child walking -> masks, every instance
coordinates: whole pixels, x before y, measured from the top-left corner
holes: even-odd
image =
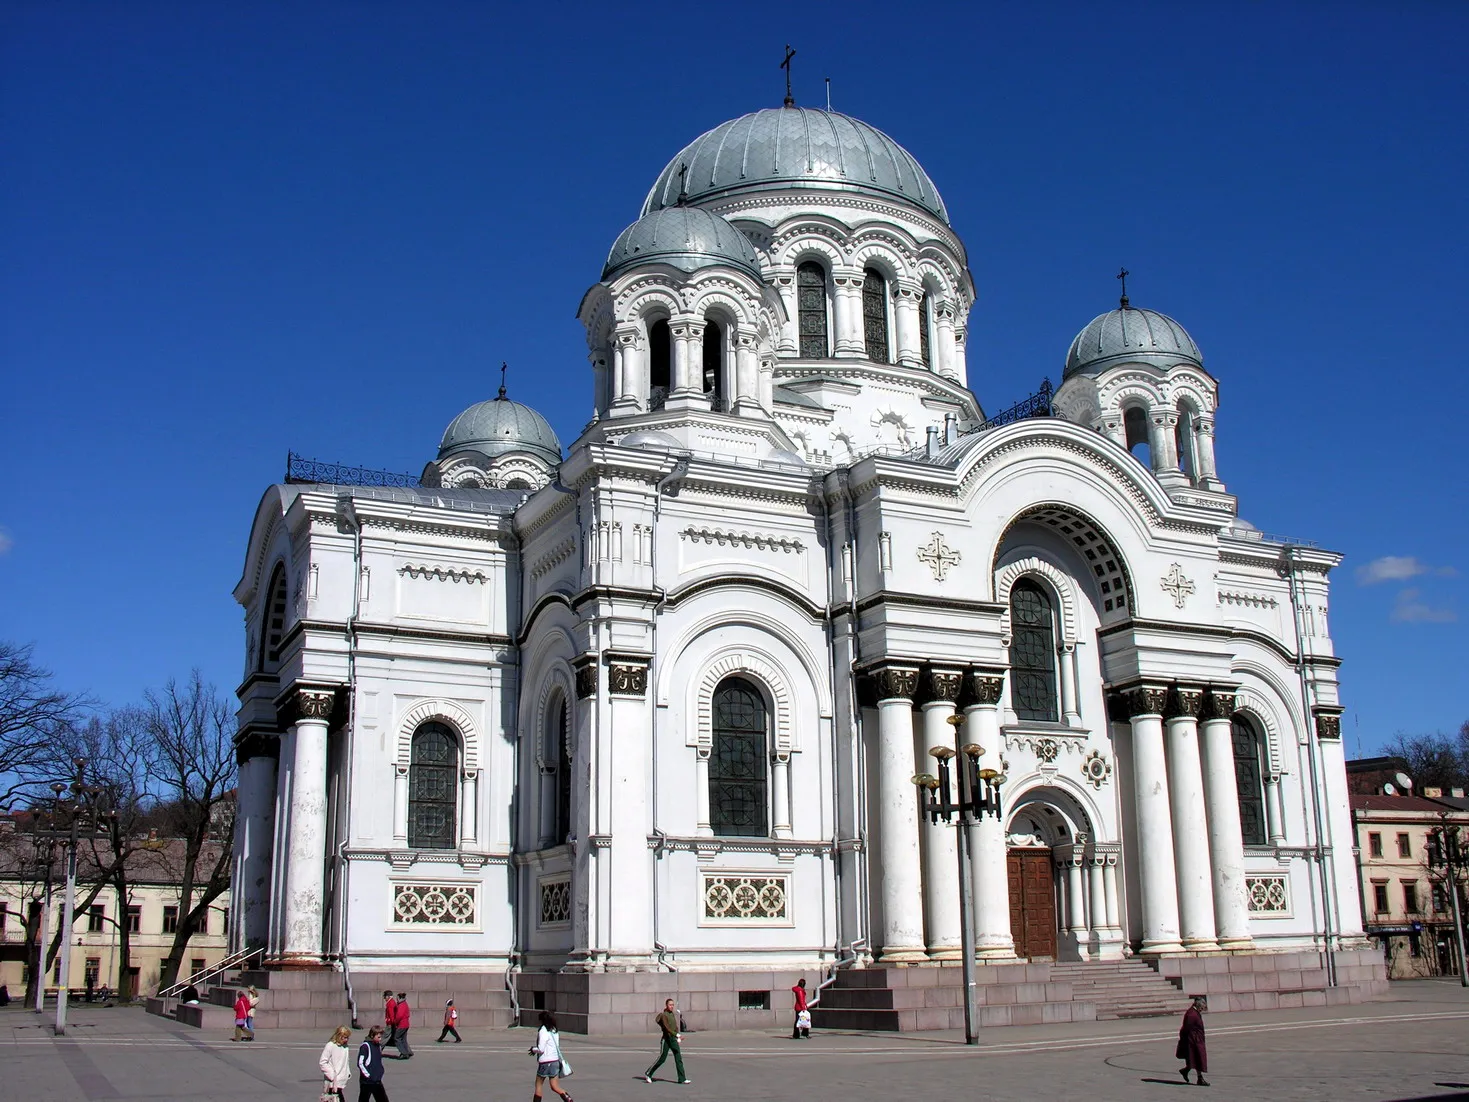
[[[462,1039],[458,1033],[456,1028],[458,1013],[453,1000],[449,999],[446,1004],[443,1021],[443,1028],[437,1042],[442,1043],[447,1035],[453,1035],[455,1043],[461,1043]]]

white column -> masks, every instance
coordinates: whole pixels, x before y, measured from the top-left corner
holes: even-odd
[[[1106,922],[1108,931],[1114,933],[1120,939],[1122,935],[1118,884],[1119,855],[1113,852],[1105,854],[1104,879]]]
[[[1001,817],[984,816],[972,830],[970,859],[974,888],[974,914],[976,955],[981,959],[1008,959],[1014,957],[1014,943],[1010,923],[1009,885],[1005,826],[1009,809],[1002,808]],[[980,767],[1000,769],[1002,744],[998,707],[1004,688],[1004,669],[979,668],[967,671],[964,694],[965,710],[964,739],[982,746]],[[1001,800],[1008,795],[1002,786]]]
[[[957,854],[956,827],[948,823],[924,821],[923,827],[923,859],[925,914],[928,954],[934,960],[960,960],[961,934]],[[947,721],[954,715],[962,679],[961,672],[930,669],[924,675],[925,702],[922,707],[921,749],[917,772],[937,773],[937,762],[927,751],[936,748],[954,749],[956,728]]]
[[[1204,788],[1207,810],[1210,861],[1217,933],[1220,947],[1227,949],[1248,948],[1252,943],[1249,926],[1243,847],[1234,759],[1231,717],[1235,710],[1235,694],[1232,690],[1211,689],[1206,697],[1200,731]]]
[[[263,946],[268,943],[273,835],[279,738],[273,735],[251,734],[242,742],[241,751],[245,756],[239,768],[236,859],[237,863],[238,921],[233,933],[237,946]]]
[[[1194,445],[1200,485],[1207,489],[1222,491],[1225,485],[1218,479],[1214,443],[1214,420],[1212,415],[1199,414],[1195,420]]]
[[[933,351],[935,362],[932,369],[945,378],[951,379],[955,377],[956,342],[955,337],[955,313],[953,304],[946,301],[934,301],[933,308],[935,339]]]
[[[1078,842],[1055,849],[1055,862],[1064,870],[1065,890],[1065,917],[1068,946],[1075,951],[1078,959],[1085,959],[1090,938],[1087,922],[1087,911],[1084,890],[1084,845]]]
[[[609,962],[618,967],[644,967],[652,958],[652,859],[646,845],[652,822],[650,795],[647,784],[651,769],[650,716],[647,698],[648,665],[642,660],[620,659],[608,663],[608,704],[610,731],[603,744],[608,793],[598,831],[609,836],[603,865],[614,897],[607,903],[607,948]]]
[[[478,811],[478,770],[464,770],[462,787],[461,844],[471,846],[477,843]],[[569,767],[566,763],[562,763],[561,768]],[[558,843],[565,839],[557,839]]]
[[[878,755],[880,818],[879,858],[881,866],[883,921],[881,936],[881,960],[888,962],[927,960],[923,940],[923,898],[919,856],[916,789],[911,779],[914,773],[912,697],[916,691],[918,668],[887,664],[872,671],[879,708]]]
[[[1138,837],[1133,840],[1135,858],[1138,862],[1143,926],[1142,954],[1151,955],[1182,952],[1179,936],[1179,913],[1166,758],[1164,746],[1162,714],[1167,694],[1165,688],[1149,685],[1135,688],[1126,694],[1132,737],[1132,756]]]
[[[863,273],[859,270],[834,270],[832,277],[835,339],[833,345],[833,355],[839,357],[865,357],[865,343],[862,330],[861,295]]]
[[[1322,799],[1333,900],[1333,928],[1339,939],[1356,941],[1364,937],[1360,900],[1356,885],[1356,866],[1353,852],[1354,836],[1346,780],[1345,761],[1340,732],[1340,709],[1322,707],[1313,709],[1314,733],[1320,754]]]
[[[408,802],[409,766],[405,763],[398,763],[393,766],[393,840],[406,847],[408,830]]]
[[[315,965],[321,963],[327,814],[326,780],[328,723],[334,695],[330,690],[301,689],[297,692],[298,712],[294,753],[292,806],[282,960]]]
[[[710,748],[701,746],[698,750],[695,763],[696,767],[696,812],[697,816],[696,833],[700,836],[713,837],[710,813],[709,775],[709,760]]]
[[[735,377],[733,409],[737,412],[748,415],[763,415],[764,411],[760,403],[758,354],[755,345],[757,333],[754,329],[741,326],[736,335],[735,354]]]
[[[953,378],[960,386],[967,386],[967,331],[956,324],[952,364]]]
[[[279,959],[285,939],[284,929],[288,890],[291,826],[293,815],[293,780],[297,731],[294,725],[281,734],[280,753],[277,767],[271,850],[270,887],[268,894],[268,956]]]
[[[617,329],[614,335],[614,354],[613,393],[608,413],[614,416],[636,413],[647,401],[647,389],[644,379],[641,332],[635,326],[624,326]]]
[[[792,837],[789,779],[789,753],[779,752],[774,757],[772,764],[772,789],[773,833],[776,838],[788,838]]]
[[[797,327],[798,305],[796,278],[794,269],[783,269],[772,273],[773,282],[784,308],[785,317],[781,325],[777,350],[779,354],[795,356],[799,348]]]
[[[896,294],[894,300],[894,313],[896,348],[895,361],[905,366],[916,368],[922,367],[918,305],[923,288],[920,282],[899,279],[896,283]]]
[[[1274,846],[1284,845],[1286,840],[1284,827],[1283,802],[1281,791],[1281,776],[1277,773],[1270,773],[1265,776],[1265,800],[1269,843]]]
[[[1209,847],[1209,836],[1198,742],[1198,717],[1202,704],[1203,690],[1177,686],[1173,693],[1167,720],[1167,764],[1178,887],[1179,913],[1183,945],[1188,950],[1217,950]]]
[[[1094,850],[1089,856],[1087,861],[1089,912],[1093,946],[1097,956],[1101,955],[1104,942],[1108,940],[1108,919],[1106,905],[1105,872],[1106,859],[1105,855]]]
[[[1058,654],[1062,713],[1064,721],[1071,727],[1081,727],[1081,719],[1079,714],[1075,654],[1075,643],[1064,643]]]

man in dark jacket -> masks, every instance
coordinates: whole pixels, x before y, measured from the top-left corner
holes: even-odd
[[[359,1102],[390,1102],[383,1083],[384,1067],[381,1046],[383,1031],[382,1027],[374,1025],[369,1029],[367,1037],[360,1046],[357,1058],[357,1068],[359,1076]]]
[[[666,1000],[664,1010],[656,1017],[661,1033],[662,1045],[658,1059],[645,1073],[642,1078],[649,1083],[653,1081],[652,1076],[671,1054],[674,1058],[679,1084],[687,1084],[691,1082],[686,1075],[680,1047],[680,1018],[672,998]]]

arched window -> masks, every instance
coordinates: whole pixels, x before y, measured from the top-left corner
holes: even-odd
[[[931,366],[930,339],[930,327],[931,319],[930,298],[926,290],[920,294],[918,306],[918,318],[920,349],[920,357],[924,366]]]
[[[703,389],[706,395],[710,396],[714,409],[724,409],[724,337],[723,328],[717,321],[707,320],[703,336],[703,361],[702,365]]]
[[[1125,408],[1123,420],[1127,450],[1151,470],[1152,464],[1148,415],[1142,407],[1136,405]]]
[[[1054,613],[1051,598],[1039,585],[1027,580],[1020,580],[1012,588],[1010,597],[1012,639],[1009,650],[1013,707],[1019,720],[1058,722],[1057,681]]]
[[[648,329],[649,347],[649,409],[662,408],[671,384],[672,361],[670,328],[667,319],[654,322]]]
[[[868,359],[878,363],[890,363],[887,309],[887,283],[881,273],[871,267],[864,270],[862,294],[865,346]]]
[[[547,712],[548,719],[542,746],[542,781],[541,788],[542,810],[542,843],[548,845],[564,844],[572,829],[572,794],[569,725],[569,712],[565,698],[558,695]]]
[[[1246,717],[1236,714],[1232,719],[1233,746],[1242,838],[1245,845],[1264,845],[1267,841],[1267,826],[1264,805],[1260,748],[1260,741],[1255,728]]]
[[[287,583],[283,564],[278,564],[272,574],[269,587],[261,640],[261,669],[271,673],[278,668],[287,610]]]
[[[709,764],[710,806],[711,825],[715,835],[734,836],[768,836],[767,711],[764,698],[755,685],[742,678],[727,678],[716,688],[712,702],[712,749]]]
[[[825,270],[819,263],[807,261],[798,266],[797,273],[797,293],[799,348],[801,358],[816,359],[828,357],[827,291]]]
[[[409,776],[408,847],[416,849],[451,849],[455,847],[455,830],[459,748],[456,736],[445,724],[429,721],[419,727],[412,736]]]

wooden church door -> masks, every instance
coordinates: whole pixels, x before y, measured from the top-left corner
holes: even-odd
[[[1016,848],[1008,851],[1008,871],[1011,930],[1017,956],[1024,958],[1055,958],[1057,949],[1057,926],[1051,852],[1049,848]]]

